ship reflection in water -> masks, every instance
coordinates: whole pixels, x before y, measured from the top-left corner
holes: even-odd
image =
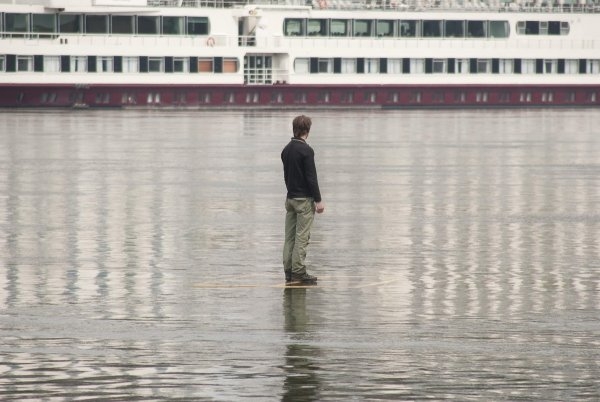
[[[279,153],[291,134],[290,123],[296,112],[151,112],[147,111],[7,112],[0,114],[0,334],[0,400],[166,399],[217,400],[481,399],[594,400],[600,399],[600,182],[600,141],[595,124],[600,117],[597,110],[476,111],[316,112],[310,142],[314,146],[327,212],[317,218],[308,257],[319,280],[318,288],[283,289],[280,264],[284,190]]]

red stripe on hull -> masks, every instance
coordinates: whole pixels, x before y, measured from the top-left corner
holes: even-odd
[[[117,86],[94,85],[86,86],[58,85],[5,85],[0,87],[0,107],[10,108],[29,107],[65,108],[76,107],[104,108],[139,107],[170,108],[248,107],[277,108],[286,107],[409,108],[520,107],[556,107],[595,106],[600,104],[600,86],[438,86],[306,86],[284,85],[260,86]]]

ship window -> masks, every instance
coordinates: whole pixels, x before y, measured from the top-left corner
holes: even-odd
[[[544,70],[543,72],[547,74],[556,73],[557,71],[558,60],[544,60],[543,65]]]
[[[99,34],[103,34],[108,33],[108,15],[85,15],[85,29],[86,33]]]
[[[466,101],[466,93],[462,91],[459,91],[454,93],[454,102],[457,103],[465,103]]]
[[[44,56],[43,61],[43,71],[47,73],[51,73],[60,72],[60,68],[61,64],[60,56]]]
[[[415,37],[420,36],[420,21],[412,20],[402,20],[399,24],[400,37]]]
[[[294,64],[294,71],[299,74],[308,74],[310,71],[310,59],[306,58],[296,58]]]
[[[420,91],[415,91],[410,94],[409,101],[411,103],[421,103],[422,97],[422,95]]]
[[[135,73],[139,72],[139,58],[137,57],[123,57],[122,60],[122,72],[125,73]]]
[[[524,74],[535,74],[536,72],[536,60],[534,59],[523,59],[521,62],[521,73]]]
[[[137,102],[137,98],[135,94],[133,93],[123,93],[121,97],[121,103],[124,104],[136,104]]]
[[[32,31],[38,33],[52,33],[56,32],[56,19],[54,14],[32,14]]]
[[[549,21],[548,24],[548,32],[546,32],[550,35],[560,35],[560,22],[558,21]]]
[[[173,72],[177,72],[184,73],[189,71],[189,58],[185,57],[179,57],[173,59]]]
[[[110,94],[106,93],[96,93],[95,96],[95,103],[98,104],[108,104],[110,100]]]
[[[480,38],[487,37],[487,21],[478,21],[472,20],[467,22],[467,36],[471,38]]]
[[[224,95],[223,103],[228,103],[233,104],[235,101],[235,93],[233,92],[226,92]]]
[[[283,94],[280,92],[273,92],[271,95],[271,103],[275,104],[279,104],[283,103]]]
[[[343,58],[341,61],[341,73],[352,74],[352,73],[356,73],[356,66],[357,64],[356,59],[352,58]]]
[[[187,17],[187,35],[208,35],[209,31],[209,22],[207,17]]]
[[[476,96],[475,99],[477,103],[486,103],[488,100],[488,93],[484,91],[482,92],[478,92],[480,91],[476,92]]]
[[[444,103],[445,100],[445,96],[444,92],[440,91],[435,91],[437,92],[433,92],[432,97],[432,101],[435,103]]]
[[[198,72],[203,73],[209,73],[213,72],[213,59],[211,58],[199,58],[198,61]]]
[[[371,36],[372,34],[372,20],[354,20],[354,26],[353,35],[356,37],[362,37]]]
[[[531,102],[532,98],[532,96],[531,92],[521,92],[519,96],[519,101],[523,103],[526,103]]]
[[[575,93],[575,92],[570,91],[566,93],[565,94],[565,102],[570,103],[574,103],[576,98]]]
[[[364,102],[367,103],[376,103],[377,98],[376,94],[377,96],[376,92],[372,91],[368,91],[364,93]]]
[[[553,97],[554,99],[553,92],[542,92],[541,101],[544,102],[553,102]]]
[[[548,33],[548,21],[540,21],[539,24],[539,34],[542,35],[547,35]]]
[[[0,55],[0,72],[5,72],[6,68],[6,59],[4,55]]]
[[[392,92],[388,93],[388,99],[387,97],[388,103],[398,103],[399,101],[399,96],[398,92]]]
[[[410,59],[410,73],[413,74],[424,73],[425,71],[425,60],[423,59]]]
[[[17,66],[17,71],[22,72],[26,72],[33,71],[33,57],[31,56],[17,56],[16,60]]]
[[[579,61],[575,59],[570,59],[572,60],[565,60],[565,74],[578,74],[579,72]]]
[[[587,98],[588,102],[596,102],[597,98],[597,96],[596,92],[590,92],[589,94],[588,92]]]
[[[147,35],[155,34],[159,34],[160,31],[159,26],[159,17],[145,16],[137,16],[137,22],[138,34],[149,34]]]
[[[525,34],[528,35],[538,35],[540,32],[539,25],[539,21],[526,21],[525,24]]]
[[[402,72],[402,59],[388,59],[387,64],[387,70],[388,74],[401,74]]]
[[[97,58],[97,66],[96,71],[99,72],[113,72],[114,58],[110,56],[102,56]]]
[[[509,38],[510,27],[508,21],[489,21],[489,36],[493,38]]]
[[[490,73],[491,71],[491,60],[489,59],[478,59],[477,62],[477,73]]]
[[[368,73],[373,74],[379,73],[380,69],[380,59],[378,58],[365,58],[364,65],[364,73]]]
[[[307,97],[305,92],[298,92],[294,94],[294,103],[298,103],[303,104],[307,103]]]
[[[444,37],[452,38],[456,37],[457,38],[461,38],[465,36],[465,22],[461,20],[449,20],[445,22],[445,28]]]
[[[59,27],[61,33],[82,33],[82,15],[76,14],[59,14]]]
[[[445,73],[446,71],[446,66],[447,60],[445,59],[433,59],[432,64],[432,73]]]
[[[512,74],[514,71],[514,63],[513,59],[500,59],[499,62],[499,70],[498,72],[502,74]]]
[[[209,104],[211,101],[211,96],[210,92],[200,92],[198,95],[198,102],[202,104]]]
[[[134,23],[133,16],[112,16],[112,34],[134,34]]]
[[[331,36],[348,36],[349,29],[348,28],[349,24],[349,20],[331,20],[330,25],[330,32]]]
[[[286,19],[284,22],[284,34],[287,36],[304,36],[304,32],[303,25],[304,20],[300,19]],[[332,30],[333,28],[333,21],[332,23]]]
[[[427,20],[423,21],[423,37],[441,37],[442,35],[442,27],[443,21],[441,20]]]
[[[73,72],[87,72],[87,64],[88,58],[85,56],[71,56],[70,61],[70,71]]]
[[[327,58],[322,58],[318,59],[318,72],[321,73],[332,73],[333,71],[333,59]]]
[[[560,22],[560,25],[561,35],[568,35],[570,30],[570,27],[569,22],[562,21],[564,22]]]
[[[455,62],[455,72],[458,74],[468,74],[470,71],[470,63],[469,59],[456,59]]]
[[[390,37],[394,36],[394,21],[390,20],[378,20],[377,23],[376,27],[377,33],[376,31],[377,36],[382,37]]]
[[[307,23],[307,36],[327,36],[328,33],[327,28],[327,20],[323,19],[309,19]]]
[[[318,103],[330,103],[331,97],[331,95],[329,91],[321,91],[323,92],[319,92],[317,98]]]
[[[345,91],[341,94],[340,99],[341,103],[348,104],[352,104],[354,101],[354,93],[350,91]]]
[[[29,14],[5,13],[5,19],[4,30],[8,32],[28,32],[29,28]]]
[[[169,35],[182,35],[184,32],[184,17],[180,17],[164,16],[162,19],[162,34]]]
[[[503,91],[498,93],[498,102],[503,103],[509,103],[510,101],[510,93],[505,91]]]
[[[587,73],[593,74],[597,74],[600,73],[600,61],[598,60],[588,60],[587,63],[587,70],[586,68]]]
[[[236,73],[238,70],[238,59],[234,58],[224,58],[223,61],[223,73]]]
[[[519,34],[525,34],[525,22],[523,21],[518,21],[516,27],[518,35]]]
[[[246,97],[245,102],[248,103],[258,103],[259,101],[259,94],[255,92],[248,92],[247,94],[246,92]]]

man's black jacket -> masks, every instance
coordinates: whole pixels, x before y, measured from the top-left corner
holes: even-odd
[[[287,198],[299,198],[312,197],[315,202],[321,202],[321,196],[319,188],[313,150],[302,138],[293,138],[283,150],[281,154],[284,170],[284,177],[287,190]]]

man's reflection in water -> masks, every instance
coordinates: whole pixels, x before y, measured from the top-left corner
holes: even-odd
[[[309,340],[306,333],[309,317],[306,311],[306,288],[285,288],[284,293],[283,311],[284,313],[285,331],[291,333],[290,338],[291,343],[287,345],[284,368],[286,375],[284,382],[282,401],[308,401],[320,399],[320,390],[321,386],[318,376],[319,367],[317,365],[319,350],[313,346],[307,344]]]

